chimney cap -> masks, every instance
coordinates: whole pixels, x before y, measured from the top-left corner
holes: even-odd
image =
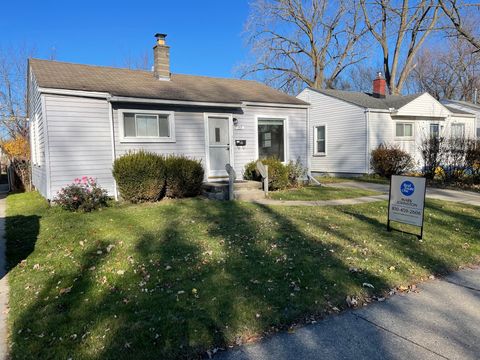
[[[377,74],[377,79],[383,79],[383,75],[381,71],[378,71]]]
[[[167,34],[161,33],[156,33],[154,36],[155,38],[160,39],[165,39],[167,36]]]

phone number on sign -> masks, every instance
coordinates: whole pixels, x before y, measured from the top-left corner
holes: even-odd
[[[412,215],[416,215],[420,216],[422,214],[420,210],[404,208],[396,206],[393,206],[391,207],[392,211],[399,212],[406,214]]]

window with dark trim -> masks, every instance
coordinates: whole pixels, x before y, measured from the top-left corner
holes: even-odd
[[[285,159],[285,138],[284,119],[258,119],[258,148],[259,158],[273,157],[278,159],[283,162]]]

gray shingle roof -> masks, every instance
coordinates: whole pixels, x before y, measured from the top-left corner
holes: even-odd
[[[474,114],[479,111],[480,111],[480,105],[465,101],[445,99],[441,101],[442,104],[448,108],[453,112],[457,112],[470,114]],[[454,107],[452,107],[455,105],[465,107],[472,110],[472,112],[465,112]],[[453,106],[449,106],[449,105],[453,105]]]
[[[312,90],[328,96],[334,97],[355,105],[365,108],[376,109],[383,109],[387,110],[391,108],[399,109],[400,108],[417,98],[423,94],[417,94],[404,96],[398,95],[388,95],[384,98],[375,98],[372,94],[368,93],[349,91],[326,89],[321,90],[311,89]]]
[[[445,105],[447,104],[442,103],[442,105],[448,109],[451,112],[455,114],[466,115],[474,115],[473,113],[466,111],[461,110],[451,106]]]
[[[308,105],[308,103],[255,81],[176,74],[172,74],[170,81],[157,80],[151,71],[135,70],[77,64],[37,59],[30,59],[29,63],[34,74],[37,82],[40,87],[61,89],[106,92],[114,96],[200,102],[230,103],[253,102],[258,102],[300,105]]]

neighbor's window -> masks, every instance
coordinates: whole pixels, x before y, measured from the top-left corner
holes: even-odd
[[[172,139],[172,135],[173,113],[145,113],[123,112],[123,134],[125,139],[143,139],[160,140],[158,141]]]
[[[463,123],[456,123],[451,125],[451,136],[455,138],[463,138],[465,135],[465,124]]]
[[[413,135],[413,124],[411,123],[396,123],[396,137],[412,137]]]
[[[322,155],[326,154],[326,128],[325,124],[320,126],[316,126],[314,130],[314,153]]]
[[[440,136],[440,125],[438,124],[430,124],[430,137],[433,138],[439,138]]]
[[[281,161],[285,161],[285,138],[284,119],[258,119],[258,148],[259,158],[275,157]]]

